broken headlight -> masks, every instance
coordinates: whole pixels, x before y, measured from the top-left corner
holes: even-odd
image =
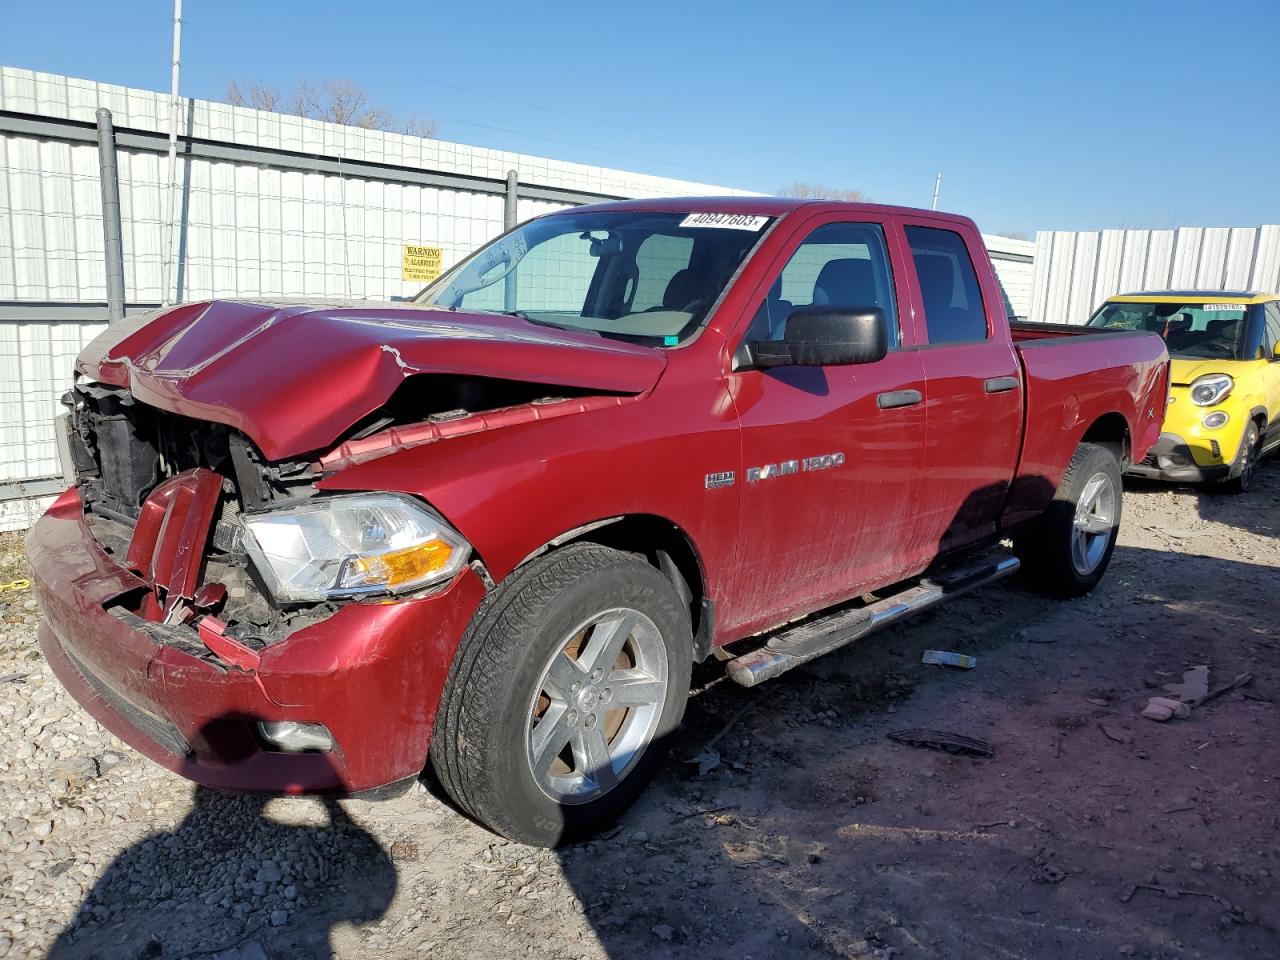
[[[276,601],[295,602],[375,594],[400,594],[451,578],[467,563],[471,547],[462,536],[424,504],[408,496],[393,494],[366,494],[316,498],[298,506],[244,515],[244,548]]]

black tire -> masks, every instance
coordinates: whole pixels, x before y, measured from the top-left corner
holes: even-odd
[[[1122,506],[1121,469],[1115,453],[1108,447],[1090,443],[1081,443],[1074,454],[1050,505],[1041,518],[1014,538],[1014,551],[1021,560],[1023,578],[1038,590],[1059,597],[1069,598],[1082,596],[1092,590],[1101,579],[1110,561],[1118,535]],[[1113,492],[1109,532],[1079,533],[1087,542],[1082,565],[1077,536],[1076,521],[1081,509],[1081,499],[1096,481]]]
[[[429,759],[443,787],[463,811],[493,831],[517,842],[547,847],[586,837],[611,823],[637,799],[660,764],[667,741],[682,720],[690,683],[692,640],[688,609],[666,576],[636,556],[593,544],[573,544],[537,559],[499,585],[479,608],[455,655],[438,710]],[[666,671],[665,701],[653,707],[649,722],[657,722],[646,744],[602,796],[585,802],[559,803],[540,786],[531,766],[530,722],[553,659],[577,626],[604,612],[620,608],[642,613],[660,636]],[[649,630],[649,646],[657,644]]]
[[[1256,421],[1251,421],[1245,432],[1237,457],[1237,462],[1233,466],[1238,472],[1220,484],[1219,489],[1223,492],[1234,495],[1244,494],[1251,488],[1256,477],[1257,463],[1261,454],[1261,433]]]

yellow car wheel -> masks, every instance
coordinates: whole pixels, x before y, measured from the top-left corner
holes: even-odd
[[[1230,494],[1243,494],[1251,488],[1255,477],[1257,464],[1261,450],[1261,435],[1256,422],[1250,422],[1241,444],[1239,455],[1239,473],[1222,483],[1223,489]]]

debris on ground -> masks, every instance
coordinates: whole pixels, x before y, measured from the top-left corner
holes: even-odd
[[[921,663],[956,667],[966,669],[975,668],[977,661],[976,657],[948,651],[934,650],[924,650]]]
[[[980,739],[945,731],[921,728],[912,728],[891,732],[887,735],[891,740],[913,746],[925,747],[952,753],[964,753],[993,758],[996,752],[990,743]]]
[[[1165,697],[1151,697],[1142,713],[1142,717],[1159,722],[1166,722],[1172,718],[1185,719],[1189,718],[1191,714],[1191,706],[1181,701]]]
[[[1248,673],[1243,673],[1238,675],[1230,682],[1207,694],[1193,705],[1199,707],[1204,705],[1238,688],[1248,685],[1253,679],[1252,674]]]

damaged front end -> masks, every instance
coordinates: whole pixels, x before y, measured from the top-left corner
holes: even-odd
[[[71,412],[65,421],[85,522],[104,551],[139,577],[143,584],[115,599],[116,616],[127,613],[152,623],[185,624],[202,617],[212,618],[203,631],[256,650],[333,611],[319,607],[276,604],[250,562],[244,535],[243,515],[309,499],[315,492],[315,467],[307,460],[266,463],[249,438],[227,426],[186,418],[137,402],[125,388],[81,381],[63,400]]]
[[[233,428],[183,417],[137,402],[125,388],[80,382],[64,400],[72,412],[67,421],[84,521],[105,552],[139,578],[139,584],[111,601],[113,616],[173,627],[191,624],[204,646],[227,663],[251,668],[257,652],[334,613],[342,602],[410,595],[444,584],[467,565],[472,550],[464,538],[426,504],[405,494],[375,492],[317,496],[317,479],[333,470],[334,458],[267,462],[251,440]],[[422,427],[397,428],[405,398],[399,394],[363,422],[338,450],[350,457],[353,443],[366,457],[422,441]],[[466,408],[453,408],[424,420],[429,427],[475,419]],[[488,398],[512,399],[511,385]],[[473,384],[468,402],[483,406]],[[448,402],[458,402],[457,389],[445,392]]]

